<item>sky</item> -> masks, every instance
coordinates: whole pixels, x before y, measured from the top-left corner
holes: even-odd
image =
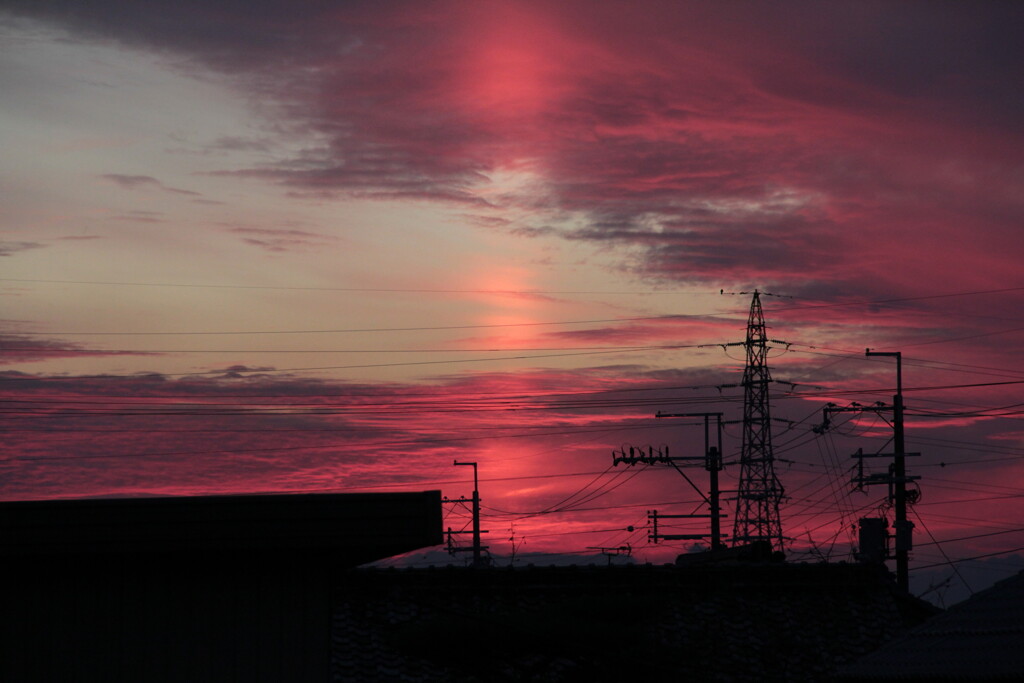
[[[0,9],[0,392],[6,408],[0,496],[12,500],[64,497],[439,489],[452,499],[472,493],[470,471],[452,462],[477,462],[490,550],[504,561],[544,553],[594,555],[627,545],[634,561],[668,561],[689,544],[647,542],[648,509],[670,514],[700,511],[700,495],[671,468],[612,466],[612,450],[650,444],[692,457],[704,449],[700,420],[655,418],[661,412],[724,412],[725,487],[735,489],[741,440],[743,342],[752,293],[760,290],[769,332],[776,470],[788,494],[780,514],[793,558],[847,559],[857,517],[891,513],[879,488],[851,492],[852,452],[884,452],[892,432],[882,413],[845,413],[821,431],[824,404],[892,402],[896,371],[892,358],[864,357],[865,347],[901,352],[912,473],[921,476],[914,561],[919,590],[942,596],[1006,576],[1023,567],[1024,430],[1021,425],[1024,177],[1022,6],[1005,2],[263,2],[2,0]],[[468,511],[451,504],[445,524],[463,530]],[[677,525],[700,533],[704,520]],[[706,489],[700,467],[688,474]]]

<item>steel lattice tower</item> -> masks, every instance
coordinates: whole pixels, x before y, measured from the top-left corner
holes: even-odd
[[[781,551],[783,547],[779,503],[783,495],[783,488],[775,475],[768,390],[771,378],[767,363],[767,336],[759,292],[755,290],[749,314],[746,341],[746,364],[743,377],[744,395],[744,414],[739,486],[732,540],[734,545],[763,541],[769,541],[773,550]]]

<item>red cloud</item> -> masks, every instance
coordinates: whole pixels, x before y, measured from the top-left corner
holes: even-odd
[[[518,216],[505,228],[521,235],[552,234],[619,247],[634,257],[622,265],[644,279],[807,289],[855,289],[866,296],[943,286],[954,291],[989,287],[1015,278],[1021,254],[1017,231],[1024,211],[1017,192],[1022,104],[1013,84],[1023,62],[1012,30],[1024,10],[1011,3],[931,6],[921,5],[787,3],[767,9],[755,3],[689,4],[652,0],[633,8],[583,2],[461,3],[311,6],[298,15],[284,3],[262,3],[242,20],[191,1],[133,7],[118,3],[14,3],[11,9],[94,36],[181,54],[259,87],[260,98],[275,100],[290,129],[315,132],[322,145],[262,166],[222,171],[281,182],[300,195],[431,199],[472,207],[484,222]],[[110,174],[106,178],[130,188],[161,184],[150,176]],[[503,173],[523,173],[535,179],[524,189],[500,187]],[[253,144],[221,139],[213,147]]]
[[[742,411],[739,369],[649,374],[635,368],[602,368],[589,371],[486,374],[437,381],[434,386],[350,384],[282,377],[264,371],[245,378],[252,368],[236,368],[224,378],[48,378],[9,373],[0,378],[0,393],[7,408],[3,495],[8,498],[141,494],[187,494],[259,491],[439,488],[453,498],[470,492],[465,474],[450,467],[453,460],[479,462],[488,525],[497,529],[508,520],[536,551],[566,548],[568,521],[580,530],[636,527],[643,537],[647,507],[686,512],[700,505],[700,498],[672,469],[612,467],[612,450],[627,445],[669,447],[674,454],[698,456],[703,448],[700,419],[654,418],[655,413],[725,412],[726,480],[734,488]],[[773,388],[777,469],[789,496],[781,514],[795,549],[804,547],[807,534],[820,546],[877,505],[879,492],[852,498],[846,482],[856,447],[884,449],[892,429],[873,414],[838,414],[826,432],[814,432],[823,420],[821,401],[872,403],[891,400],[891,368],[879,367],[861,383],[830,391],[780,384]],[[908,365],[908,449],[925,455],[911,464],[930,500],[969,511],[976,503],[960,503],[963,492],[927,486],[931,476],[941,485],[945,472],[981,483],[976,497],[989,500],[995,483],[1020,481],[1020,448],[987,437],[1001,433],[991,418],[952,425],[928,425],[923,412],[943,408],[944,391],[921,393],[920,368]],[[981,405],[1008,406],[1011,386],[992,392],[973,390],[970,397]],[[940,518],[928,517],[933,533],[945,533],[947,526]],[[792,365],[774,368],[780,379],[796,368]],[[1007,510],[997,505],[990,511],[998,520]],[[703,483],[703,472],[695,468],[690,477]],[[828,489],[830,478],[843,482]],[[494,538],[496,552],[505,543]]]
[[[696,282],[716,288],[756,287],[804,298],[770,305],[776,375],[829,387],[779,395],[781,474],[790,495],[783,518],[807,549],[843,537],[860,514],[877,514],[881,495],[847,495],[848,452],[811,430],[823,400],[891,401],[894,368],[863,359],[862,346],[904,348],[908,388],[1019,378],[1020,355],[1010,330],[1019,324],[1022,202],[1019,193],[1022,138],[1020,3],[643,3],[639,6],[581,2],[374,4],[258,3],[238,12],[193,0],[139,3],[8,2],[8,10],[61,25],[76,35],[178,54],[256,89],[293,131],[308,131],[319,146],[260,166],[222,171],[283,184],[297,195],[322,199],[349,196],[436,200],[474,211],[476,222],[524,236],[556,236],[610,248],[619,268],[643,282]],[[454,496],[468,489],[449,469],[452,458],[479,460],[489,506],[526,514],[519,534],[548,531],[562,499],[608,505],[599,518],[620,529],[645,517],[636,500],[694,501],[677,480],[607,472],[610,448],[638,434],[693,450],[700,438],[650,416],[656,411],[740,407],[737,387],[692,389],[739,380],[702,373],[649,373],[635,366],[612,366],[585,372],[440,378],[432,395],[415,387],[335,385],[234,377],[220,381],[137,379],[128,381],[5,377],[13,437],[4,480],[8,497],[126,492],[185,492],[306,489],[378,485],[440,486]],[[960,511],[957,490],[941,489],[943,471],[977,474],[978,519],[1012,521],[991,499],[994,486],[1020,486],[1020,443],[995,442],[1007,417],[955,415],[960,426],[923,427],[928,416],[913,413],[907,439],[925,454],[916,468],[935,475],[941,509]],[[722,335],[711,320],[699,330],[657,322],[536,337],[547,343],[657,342]],[[972,387],[952,407],[962,412],[1014,404],[1008,389]],[[827,438],[865,438],[882,450],[888,425],[859,419],[842,423]],[[165,187],[153,177],[110,174],[107,179],[127,188]],[[68,345],[42,343],[24,353],[89,353]],[[907,392],[915,411],[951,400]],[[928,522],[938,537],[961,522],[949,515]],[[298,239],[303,235],[248,233],[253,240]],[[738,426],[729,424],[730,454],[736,456]],[[842,335],[836,349],[815,343]],[[990,293],[944,299],[939,294]]]

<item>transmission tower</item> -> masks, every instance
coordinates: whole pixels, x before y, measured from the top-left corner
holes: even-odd
[[[767,364],[767,336],[759,291],[754,291],[748,320],[746,340],[746,362],[743,379],[744,395],[744,413],[739,485],[732,539],[733,545],[764,541],[769,542],[775,551],[784,550],[779,509],[783,488],[775,475],[771,431],[771,422],[768,389],[772,380]]]

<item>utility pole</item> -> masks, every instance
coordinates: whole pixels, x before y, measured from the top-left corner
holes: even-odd
[[[890,554],[888,545],[889,535],[887,521],[883,518],[860,518],[860,554],[862,561],[872,562],[889,559],[897,559],[897,586],[906,592],[909,588],[909,552],[912,548],[912,530],[914,525],[907,517],[907,508],[919,499],[919,490],[907,490],[906,484],[919,480],[920,476],[906,474],[905,458],[921,456],[916,452],[906,452],[903,437],[902,411],[897,411],[896,405],[902,405],[900,395],[891,407],[881,402],[868,406],[857,403],[842,407],[829,403],[823,410],[825,422],[814,430],[821,435],[832,425],[830,415],[836,413],[893,412],[894,441],[895,453],[864,453],[862,447],[850,457],[857,459],[856,473],[852,479],[856,490],[863,490],[864,486],[884,485],[888,487],[887,499],[895,511],[895,554]],[[893,459],[886,473],[865,473],[865,459]]]
[[[896,361],[897,382],[896,393],[893,399],[893,420],[894,448],[892,474],[895,521],[895,555],[897,571],[897,586],[905,592],[909,590],[909,552],[912,547],[912,534],[913,524],[907,517],[907,495],[906,484],[908,480],[905,465],[904,412],[902,382],[901,352],[877,352],[867,348],[864,354],[868,357],[895,357]]]
[[[711,526],[711,550],[718,550],[725,547],[721,540],[720,520],[722,519],[720,502],[719,473],[723,468],[722,447],[722,412],[707,413],[690,413],[668,414],[659,412],[655,417],[704,417],[704,462],[705,470],[709,472],[710,486],[710,498],[709,503]],[[710,446],[710,420],[713,416],[716,420],[717,432],[717,446]],[[654,520],[656,525],[657,511],[654,511]],[[676,458],[682,460],[687,458]]]
[[[920,476],[908,475],[906,471],[906,458],[920,456],[918,452],[908,453],[905,447],[901,352],[876,352],[866,349],[866,356],[896,357],[897,381],[896,393],[891,407],[881,402],[868,406],[854,403],[846,407],[840,407],[830,403],[824,409],[824,423],[814,431],[821,434],[830,427],[830,414],[841,412],[893,412],[893,440],[894,452],[869,454],[860,449],[852,456],[858,460],[857,471],[853,481],[859,491],[865,486],[885,484],[888,488],[888,500],[894,509],[895,548],[891,555],[888,551],[888,533],[886,520],[879,518],[861,518],[861,553],[867,562],[877,560],[880,551],[883,559],[895,559],[897,587],[905,592],[909,592],[909,553],[912,548],[912,536],[914,525],[907,517],[908,506],[914,504],[919,498],[919,490],[907,490],[907,484],[919,480]],[[865,473],[864,460],[871,458],[892,458],[887,473]],[[880,550],[879,542],[886,546]],[[872,546],[865,549],[864,544]]]
[[[717,413],[716,417],[717,429],[717,446],[712,448],[708,444],[709,440],[708,429],[708,419],[709,415],[705,415],[705,450],[706,454],[705,469],[709,472],[711,501],[710,506],[711,517],[712,551],[725,547],[721,542],[721,534],[720,523],[721,515],[719,481],[719,473],[724,467],[721,438],[722,434],[722,428],[721,413]]]
[[[623,545],[611,547],[601,546],[591,546],[587,549],[597,550],[607,557],[609,567],[612,566],[612,557],[624,556],[629,557],[632,553],[632,547],[629,543]]]
[[[707,538],[709,534],[661,534],[658,530],[658,520],[670,518],[678,519],[711,518],[711,542],[712,550],[717,550],[725,546],[721,543],[720,519],[725,516],[720,513],[720,493],[718,485],[718,473],[723,467],[721,455],[721,413],[702,413],[668,414],[658,412],[656,417],[703,417],[705,430],[704,455],[695,457],[681,456],[670,456],[667,445],[661,450],[648,445],[647,450],[631,446],[625,446],[620,450],[613,451],[613,465],[624,463],[631,466],[638,464],[652,465],[662,463],[672,465],[687,482],[703,499],[708,504],[711,514],[679,514],[669,515],[659,514],[657,510],[648,511],[648,518],[652,524],[652,531],[647,538],[655,543],[661,540],[697,540]],[[686,461],[703,461],[705,469],[709,471],[711,480],[710,499],[683,470],[678,463]],[[709,421],[712,416],[717,418],[718,447],[710,447]]]
[[[767,334],[759,292],[755,289],[748,318],[746,341],[742,343],[746,350],[746,363],[743,377],[744,397],[743,437],[741,450],[739,487],[732,539],[733,545],[763,541],[767,541],[775,552],[783,550],[783,542],[779,506],[784,490],[775,473],[768,388],[772,380],[767,364]]]
[[[487,548],[481,545],[481,534],[486,532],[481,531],[480,524],[480,500],[478,482],[478,470],[476,462],[460,462],[455,460],[453,466],[472,466],[474,486],[471,499],[467,500],[464,496],[457,499],[443,498],[442,503],[464,504],[467,502],[471,502],[472,528],[472,547],[473,559],[472,566],[479,567],[486,565],[481,552]],[[455,534],[465,532],[453,531],[450,527],[448,531],[449,547],[450,553],[467,549],[454,547],[451,536]]]

